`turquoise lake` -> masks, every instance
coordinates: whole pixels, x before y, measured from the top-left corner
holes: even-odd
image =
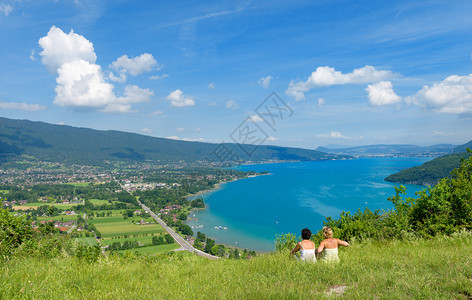
[[[260,251],[274,251],[276,234],[289,233],[300,234],[301,229],[306,227],[315,232],[323,226],[323,222],[327,216],[337,217],[341,211],[355,212],[359,209],[387,209],[393,207],[387,198],[393,195],[396,184],[385,182],[384,178],[403,169],[422,164],[432,158],[363,158],[354,160],[316,161],[308,162],[244,165],[236,168],[245,171],[269,171],[269,175],[259,176],[226,183],[220,189],[203,195],[207,208],[190,214],[187,224],[194,227],[194,232],[200,231],[213,238],[219,243]],[[425,186],[407,185],[407,196],[414,196],[416,192]],[[214,228],[220,226],[228,229]]]

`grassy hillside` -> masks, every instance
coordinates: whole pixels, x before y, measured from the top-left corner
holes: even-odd
[[[148,160],[164,162],[174,162],[182,160],[189,162],[208,159],[218,161],[218,157],[214,151],[221,157],[224,153],[217,149],[218,144],[214,144],[198,142],[191,142],[146,136],[138,134],[115,131],[103,131],[37,122],[0,118],[0,162],[4,162],[23,154],[31,156],[41,160],[88,164],[96,164],[105,161],[143,161]],[[348,156],[329,154],[313,150],[261,145],[262,146],[244,145],[244,150],[237,144],[225,144],[226,148],[236,153],[240,160],[246,161],[251,160],[257,161],[266,160],[311,160],[334,159]]]
[[[4,263],[0,271],[0,299],[24,298],[47,299],[246,299],[325,299],[332,288],[347,286],[343,296],[348,299],[466,299],[472,295],[472,235],[464,231],[451,237],[440,236],[430,240],[390,241],[366,241],[340,250],[341,263],[329,265],[323,263],[309,264],[296,261],[290,258],[287,252],[262,255],[250,260],[227,260],[211,261],[188,254],[180,253],[150,257],[100,258],[96,263],[87,263],[76,258],[64,257],[45,259],[30,257],[15,257]]]

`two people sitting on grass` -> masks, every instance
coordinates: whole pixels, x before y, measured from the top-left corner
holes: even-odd
[[[316,262],[316,256],[319,256],[320,261],[331,262],[339,262],[338,251],[338,247],[341,246],[347,247],[350,244],[348,242],[333,238],[333,231],[330,227],[324,226],[322,232],[325,239],[320,243],[319,248],[315,249],[315,244],[310,240],[311,236],[311,231],[306,228],[302,230],[302,241],[298,243],[291,252],[293,256],[296,252],[300,251],[300,259],[303,261],[307,261]]]

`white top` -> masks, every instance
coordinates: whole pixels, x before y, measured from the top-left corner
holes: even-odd
[[[322,261],[331,262],[339,262],[338,252],[338,248],[331,249],[325,248],[324,248],[322,257],[321,258]]]
[[[304,249],[303,245],[300,241],[300,245],[302,249],[300,249],[300,255],[301,255],[300,259],[303,261],[316,262],[315,249],[316,248],[310,249]]]

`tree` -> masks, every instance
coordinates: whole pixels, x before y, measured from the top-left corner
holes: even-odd
[[[166,234],[164,237],[165,240],[167,244],[170,244],[174,243],[174,239],[170,234]]]
[[[187,220],[187,214],[186,214],[183,212],[179,214],[178,218],[183,221]]]

